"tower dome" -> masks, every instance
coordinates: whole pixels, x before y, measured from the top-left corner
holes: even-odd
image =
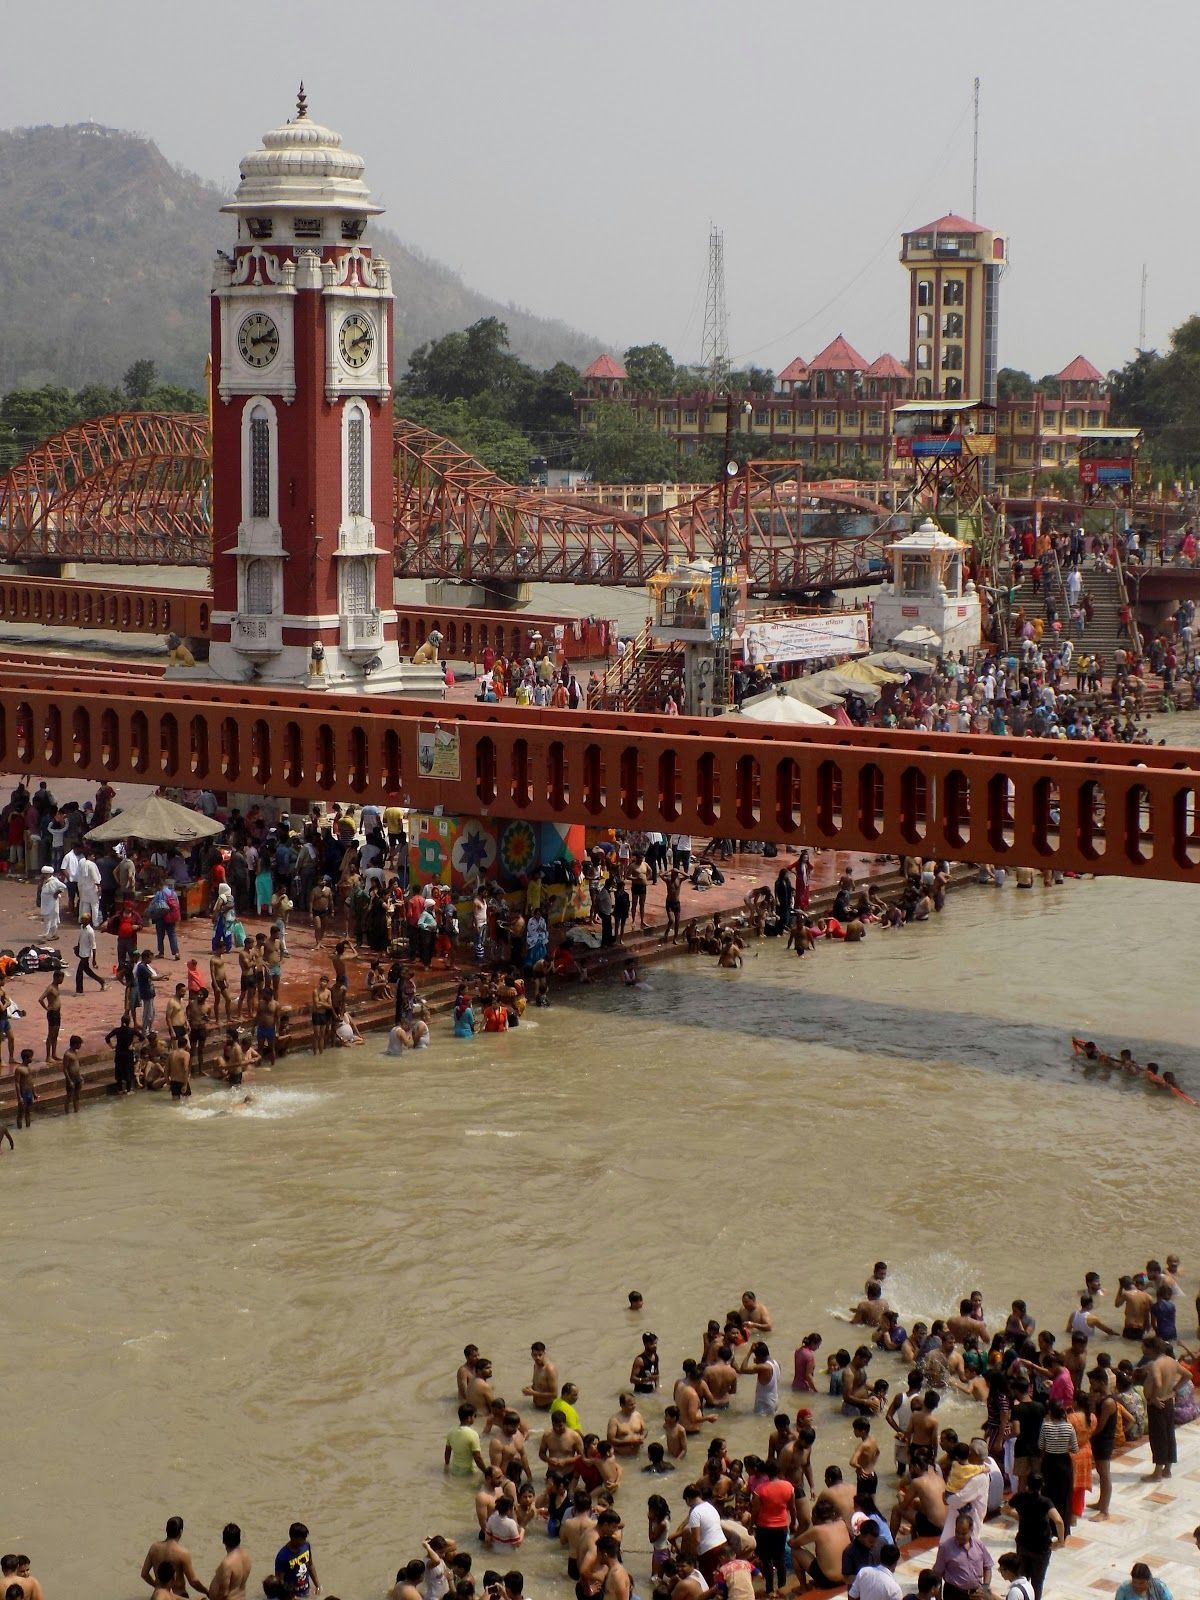
[[[343,149],[340,134],[308,118],[306,98],[301,84],[295,118],[265,133],[260,148],[245,155],[240,164],[240,181],[233,200],[221,207],[224,213],[247,215],[281,207],[302,208],[307,212],[336,211],[364,216],[380,214],[383,208],[373,203],[363,177],[365,163],[360,156]]]

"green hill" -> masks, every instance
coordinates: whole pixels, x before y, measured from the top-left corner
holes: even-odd
[[[230,238],[230,219],[217,214],[224,196],[218,188],[172,165],[149,139],[93,124],[0,131],[0,391],[57,382],[74,390],[90,382],[116,383],[133,360],[152,358],[163,380],[200,388],[208,335],[208,296],[213,256]],[[540,369],[562,360],[582,366],[601,350],[601,342],[567,326],[491,300],[383,228],[373,228],[373,244],[391,263],[396,300],[396,371],[402,371],[409,352],[418,344],[493,314],[508,323],[513,351]]]

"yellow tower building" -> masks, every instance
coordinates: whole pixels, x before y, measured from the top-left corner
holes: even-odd
[[[910,364],[916,398],[975,399],[994,404],[996,397],[999,278],[1006,261],[1006,237],[952,213],[902,236],[901,262],[910,274]]]

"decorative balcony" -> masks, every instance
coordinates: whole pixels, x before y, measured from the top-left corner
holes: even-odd
[[[268,657],[280,653],[282,646],[282,618],[277,615],[246,613],[233,615],[231,629],[231,642],[234,648],[246,655],[254,657]]]
[[[375,609],[366,612],[345,614],[341,617],[340,632],[340,648],[344,654],[352,655],[380,653],[384,642],[384,630],[381,610]]]

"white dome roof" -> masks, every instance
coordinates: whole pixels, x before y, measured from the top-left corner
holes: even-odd
[[[248,153],[240,163],[240,182],[233,201],[221,207],[223,213],[246,214],[283,206],[317,212],[332,210],[362,215],[379,214],[383,208],[372,203],[363,175],[366,165],[359,155],[343,150],[340,134],[309,119],[302,85],[295,118],[263,135],[262,148]]]

